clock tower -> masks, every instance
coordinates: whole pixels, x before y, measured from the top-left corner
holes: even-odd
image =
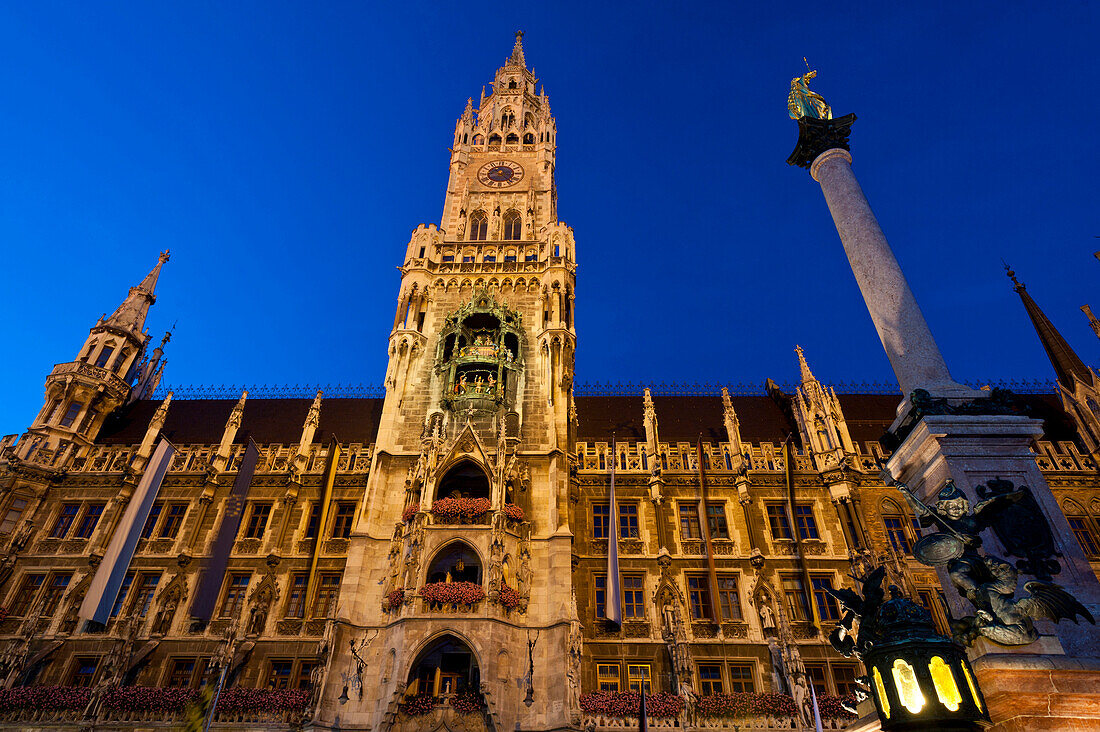
[[[452,714],[439,700],[461,697],[483,705],[486,729],[558,729],[579,725],[580,629],[571,590],[570,459],[575,443],[573,403],[575,250],[572,229],[557,220],[554,178],[556,129],[547,98],[525,61],[519,33],[512,53],[475,109],[471,98],[456,123],[441,223],[417,226],[407,246],[393,327],[375,455],[342,582],[340,618],[331,641],[338,650],[356,642],[371,677],[354,681],[355,666],[331,665],[322,702],[322,720],[340,718],[341,728],[412,729],[423,722],[407,711],[434,702],[434,714]],[[338,704],[346,683],[362,684],[363,696]]]

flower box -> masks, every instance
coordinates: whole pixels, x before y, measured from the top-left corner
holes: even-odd
[[[405,592],[403,588],[399,588],[389,592],[386,597],[387,609],[392,611],[398,609],[403,604],[405,597]]]
[[[484,702],[480,694],[468,690],[460,693],[450,698],[449,703],[456,713],[463,715],[480,712],[484,706]]]
[[[581,709],[587,714],[621,718],[637,716],[640,712],[641,695],[637,692],[618,692],[598,691],[582,695],[580,699]],[[679,716],[684,707],[684,700],[679,696],[663,692],[646,695],[646,708],[648,717],[659,718],[673,718]]]
[[[435,501],[432,505],[431,512],[438,522],[445,523],[473,523],[480,522],[485,515],[490,511],[491,505],[488,498],[443,498]]]
[[[435,708],[435,698],[430,694],[420,694],[411,697],[407,697],[401,707],[405,714],[415,717],[429,713]]]
[[[499,603],[506,609],[511,610],[519,607],[522,602],[522,598],[518,591],[502,583],[499,595]]]
[[[433,605],[472,605],[485,598],[485,591],[481,585],[470,582],[437,582],[424,585],[419,589],[419,595],[429,603]]]
[[[509,503],[504,505],[503,509],[504,517],[510,521],[519,523],[525,521],[525,515],[523,509],[514,504]]]
[[[410,505],[403,510],[401,517],[402,523],[407,523],[413,519],[420,509],[420,503],[416,503]]]

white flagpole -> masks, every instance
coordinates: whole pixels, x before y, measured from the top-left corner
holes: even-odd
[[[608,531],[608,549],[607,572],[605,603],[605,615],[606,619],[620,625],[622,620],[620,602],[620,584],[617,543],[619,534],[619,527],[617,505],[615,495],[615,481],[616,443],[613,435],[611,452],[610,477],[610,513],[611,525]]]
[[[815,732],[823,732],[822,723],[814,685],[811,679],[810,684],[809,683],[812,697],[813,705]]]

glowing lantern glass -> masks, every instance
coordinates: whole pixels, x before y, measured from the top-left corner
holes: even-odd
[[[914,732],[934,729],[938,732],[968,732],[984,728],[989,722],[983,701],[962,647],[935,632],[928,610],[896,594],[878,607],[872,626],[876,641],[862,654],[873,688],[872,696],[879,714],[881,729],[885,732]],[[964,695],[963,689],[969,690],[970,695]]]

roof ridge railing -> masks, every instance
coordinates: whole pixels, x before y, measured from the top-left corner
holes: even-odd
[[[317,385],[302,384],[266,385],[213,385],[162,385],[154,392],[153,399],[163,399],[170,390],[174,399],[192,400],[211,399],[237,399],[242,391],[247,390],[252,399],[312,399],[318,390],[327,398],[385,398],[385,387],[377,384]],[[592,382],[574,384],[574,394],[580,397],[615,396],[641,396],[647,387],[654,396],[686,397],[691,396],[713,397],[720,395],[723,388],[727,388],[731,396],[765,396],[766,392],[763,384],[730,383],[668,383]],[[970,380],[964,383],[973,388],[1004,388],[1019,394],[1057,394],[1056,383],[1050,379]],[[900,395],[899,387],[891,382],[855,381],[847,382],[823,383],[840,394]],[[777,385],[786,393],[793,393],[801,384],[794,382],[785,382]]]

